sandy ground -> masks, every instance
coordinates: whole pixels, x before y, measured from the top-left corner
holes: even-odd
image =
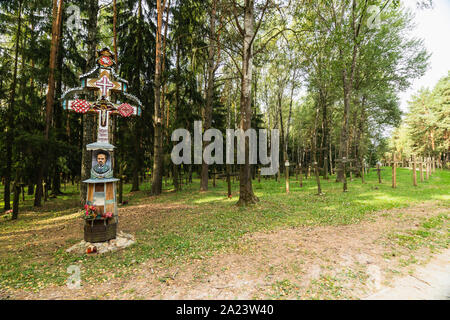
[[[431,252],[426,246],[413,251],[398,244],[391,235],[417,228],[424,219],[442,213],[450,213],[449,209],[427,203],[404,209],[395,209],[373,213],[361,223],[349,225],[303,227],[248,234],[232,250],[200,260],[189,260],[167,267],[157,260],[151,260],[137,266],[137,272],[129,276],[93,284],[83,283],[81,289],[70,289],[66,287],[50,287],[36,293],[20,290],[3,294],[2,299],[13,299],[354,299],[405,298],[448,299],[448,282],[444,285],[442,279],[449,279],[448,249],[424,267],[437,252]],[[394,283],[395,289],[388,289]]]
[[[394,281],[393,285],[367,297],[364,299],[371,300],[450,300],[450,249],[447,249],[445,252],[433,258],[430,263],[423,267],[418,267],[414,275],[410,275],[401,278]]]

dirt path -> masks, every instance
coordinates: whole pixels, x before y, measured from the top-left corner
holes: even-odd
[[[450,300],[450,249],[446,249],[445,252],[433,258],[426,266],[417,268],[413,275],[409,275],[396,280],[393,285],[367,297],[364,299],[371,300],[425,300]]]
[[[413,249],[399,243],[395,235],[409,230],[418,228],[425,218],[433,217],[445,213],[450,213],[449,209],[426,203],[415,207],[376,212],[363,222],[351,225],[304,227],[249,234],[230,251],[200,260],[191,260],[164,267],[160,261],[151,260],[145,263],[137,265],[137,271],[135,275],[96,284],[85,284],[79,289],[70,289],[66,287],[49,287],[37,293],[18,291],[9,294],[12,299],[226,299],[358,299],[367,297],[387,286],[395,279],[402,277],[428,261],[436,252],[431,252],[427,244]],[[448,274],[448,258],[443,264],[447,269],[439,271]],[[443,230],[438,230],[444,237],[448,236],[445,225]]]

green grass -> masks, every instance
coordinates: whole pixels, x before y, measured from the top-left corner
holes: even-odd
[[[423,247],[427,247],[433,251],[435,248],[447,248],[450,243],[449,231],[443,232],[445,225],[449,218],[447,214],[441,214],[427,219],[424,219],[417,229],[413,229],[400,233],[394,233],[390,235],[390,238],[397,242],[401,246],[413,251],[415,251]],[[407,264],[413,263],[414,258],[412,257]]]
[[[349,183],[349,192],[342,193],[342,183],[335,183],[333,177],[327,181],[322,180],[323,195],[318,197],[315,179],[303,180],[303,189],[291,176],[290,194],[285,194],[284,181],[278,182],[272,179],[252,182],[254,190],[261,202],[247,208],[234,206],[238,199],[238,182],[233,183],[233,200],[226,199],[226,182],[217,179],[217,186],[206,193],[199,193],[199,182],[196,178],[193,184],[183,187],[183,191],[178,193],[172,192],[170,183],[164,185],[165,192],[159,197],[149,197],[150,183],[143,183],[139,192],[129,193],[131,185],[125,185],[124,200],[129,200],[129,206],[140,204],[174,204],[184,206],[174,214],[168,214],[158,218],[150,214],[136,234],[137,244],[127,249],[111,254],[92,256],[78,256],[66,253],[65,249],[78,239],[66,239],[67,246],[47,253],[38,258],[31,249],[25,247],[20,251],[5,252],[0,239],[0,287],[22,288],[29,290],[38,290],[51,284],[64,285],[68,275],[65,271],[69,265],[76,264],[81,266],[83,283],[105,281],[109,278],[122,277],[131,272],[139,272],[140,263],[154,258],[162,265],[176,264],[183,260],[202,259],[218,252],[223,252],[238,247],[243,234],[258,231],[267,231],[286,227],[353,224],[365,219],[370,219],[371,213],[379,210],[406,207],[422,202],[431,201],[450,208],[450,171],[437,171],[430,179],[413,188],[411,170],[398,169],[397,188],[393,189],[390,182],[390,168],[383,171],[383,184],[378,184],[376,170],[366,176],[366,183],[362,184],[359,178]],[[28,196],[17,221],[10,221],[8,216],[0,217],[0,236],[9,232],[26,231],[45,219],[80,219],[76,216],[78,191],[71,186],[66,189],[67,195],[51,200],[38,210],[32,209],[32,199]],[[427,226],[441,222],[432,220],[423,225],[422,232],[426,232]],[[405,237],[404,242],[413,241]],[[420,238],[424,235],[413,235]]]

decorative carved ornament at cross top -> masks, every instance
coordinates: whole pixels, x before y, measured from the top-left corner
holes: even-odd
[[[81,87],[73,88],[66,91],[61,97],[63,108],[66,110],[82,114],[87,113],[99,113],[98,134],[97,142],[108,143],[109,138],[108,125],[110,115],[119,115],[123,117],[138,116],[141,114],[141,109],[142,105],[138,98],[133,95],[127,93],[128,81],[119,77],[114,70],[115,67],[114,56],[108,47],[98,51],[97,66],[87,73],[80,76],[81,83]],[[80,95],[88,96],[91,92],[97,96],[97,100],[91,101],[77,97]],[[72,96],[74,97],[66,100],[66,96]]]

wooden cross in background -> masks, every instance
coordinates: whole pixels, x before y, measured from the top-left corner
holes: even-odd
[[[415,155],[413,155],[411,156],[412,162],[413,180],[413,186],[417,186],[416,169],[416,162]]]
[[[378,178],[378,180],[380,184],[382,183],[381,176],[381,172],[383,169],[382,170],[380,165],[382,164],[379,162],[377,162],[376,167]]]
[[[396,160],[396,155],[394,151],[392,154],[392,159],[394,159],[390,162],[392,167],[392,188],[396,188],[396,172],[397,164],[403,162],[397,161]]]

